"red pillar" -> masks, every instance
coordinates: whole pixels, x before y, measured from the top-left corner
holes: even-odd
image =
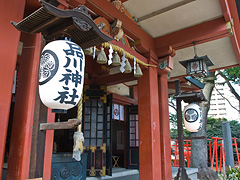
[[[168,83],[167,73],[166,73],[159,75],[158,87],[159,91],[159,100],[160,124],[160,134],[161,154],[161,160],[162,166],[161,164],[162,170],[162,177],[164,180],[171,179],[172,179],[172,172],[171,153],[171,147],[170,128],[169,116],[168,97]]]
[[[0,131],[0,179],[2,179],[2,172],[5,148],[7,131],[9,116],[11,99],[14,73],[16,65],[18,47],[18,43],[20,38],[20,32],[13,27],[10,22],[11,20],[18,21],[22,20],[25,4],[25,0],[10,0],[12,1],[6,0],[1,0],[0,3],[1,16],[0,17],[1,26],[0,31],[0,40],[1,38],[0,47],[0,57],[1,55],[0,63],[1,61],[0,70],[0,83],[1,87],[0,100],[0,124],[1,122]]]
[[[140,180],[161,180],[161,167],[160,146],[160,140],[159,133],[160,135],[159,122],[159,111],[158,88],[158,83],[157,68],[148,67],[150,68],[143,70],[143,76],[138,79],[138,94],[139,130],[139,174]]]
[[[10,148],[8,165],[7,176],[7,180],[21,180],[29,178],[29,169],[31,145],[33,120],[35,102],[37,79],[38,81],[38,70],[40,53],[41,41],[41,34],[23,34],[22,40],[23,40],[24,49],[21,57],[20,64],[18,84],[14,113],[13,120],[12,131],[10,143]]]
[[[43,176],[43,180],[46,180],[51,179],[51,174],[52,158],[53,145],[54,135],[54,130],[47,130],[46,132],[45,149],[44,159]],[[55,121],[55,113],[52,113],[50,108],[49,110],[48,108],[47,123],[54,123]]]

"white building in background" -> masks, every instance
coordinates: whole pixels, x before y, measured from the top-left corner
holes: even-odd
[[[225,118],[229,121],[233,120],[237,120],[240,121],[240,115],[232,106],[233,106],[237,109],[239,109],[239,102],[231,92],[227,84],[223,85],[217,84],[225,81],[224,80],[223,78],[218,78],[216,81],[214,90],[213,90],[210,103],[210,109],[208,113],[209,118],[210,117],[217,118]],[[238,85],[232,84],[235,90],[240,94],[240,86]],[[222,97],[216,90],[217,88],[222,95]]]

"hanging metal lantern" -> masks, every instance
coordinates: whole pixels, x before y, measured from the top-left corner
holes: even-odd
[[[186,69],[186,73],[194,77],[205,77],[209,75],[208,65],[209,66],[210,66],[214,65],[212,61],[211,61],[207,55],[200,57],[196,56],[192,59],[190,59],[185,61],[181,61],[178,63],[181,63]]]
[[[48,43],[44,48],[41,55],[39,74],[39,90],[40,98],[44,105],[52,109],[57,110],[66,110],[71,108],[77,105],[80,99],[84,82],[85,56],[82,49],[76,44],[72,42],[63,40],[58,40]]]
[[[192,103],[188,105],[184,108],[183,114],[184,112],[184,124],[186,129],[191,132],[197,132],[201,129],[202,125],[202,114],[200,106],[195,103]]]
[[[209,66],[213,66],[214,64],[211,60],[207,55],[199,57],[198,58],[196,46],[195,47],[196,43],[197,42],[193,42],[194,47],[194,51],[195,55],[193,59],[190,59],[183,61],[178,62],[183,65],[186,69],[186,73],[191,76],[197,78],[205,77],[209,75],[209,71],[208,68]]]

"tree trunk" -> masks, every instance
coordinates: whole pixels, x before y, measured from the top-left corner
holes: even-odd
[[[213,180],[217,179],[217,173],[212,170],[208,167],[208,159],[207,142],[207,138],[203,138],[205,139],[198,139],[192,140],[191,145],[191,164],[190,166],[194,168],[198,168],[198,178],[201,180]],[[211,72],[207,78],[206,84],[203,90],[203,92],[205,96],[208,101],[202,103],[202,118],[203,122],[201,130],[195,133],[191,133],[191,136],[194,137],[203,136],[207,137],[206,129],[207,119],[207,115],[210,108],[210,100],[213,88],[214,88],[215,84],[214,85],[215,76],[215,72]]]

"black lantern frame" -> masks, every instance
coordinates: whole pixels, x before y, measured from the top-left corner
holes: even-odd
[[[197,56],[196,56],[192,59],[182,61],[178,62],[183,65],[186,69],[186,73],[191,76],[196,78],[205,77],[209,75],[208,65],[209,66],[213,66],[214,64],[207,55],[199,57]]]

